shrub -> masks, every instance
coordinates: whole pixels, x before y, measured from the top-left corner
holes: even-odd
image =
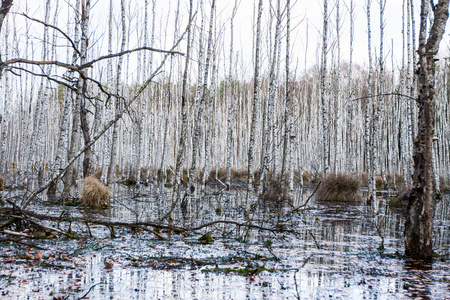
[[[3,176],[1,174],[0,177],[0,190],[3,190],[5,185],[5,180]]]
[[[316,195],[316,199],[319,201],[344,202],[360,202],[362,199],[360,192],[360,182],[357,178],[340,173],[338,174],[330,174],[323,179],[321,184],[317,190]]]
[[[100,183],[98,179],[92,176],[89,176],[84,179],[82,194],[82,198],[81,201],[84,206],[94,208],[99,208],[111,205],[110,204],[110,192],[108,188]]]

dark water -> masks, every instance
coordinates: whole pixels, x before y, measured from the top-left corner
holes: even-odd
[[[87,294],[88,299],[450,299],[450,270],[449,261],[450,235],[449,196],[445,195],[436,210],[434,249],[443,258],[429,265],[418,265],[402,258],[403,246],[402,238],[403,222],[400,214],[389,209],[383,194],[372,204],[348,205],[317,203],[312,199],[301,209],[293,214],[292,209],[304,205],[311,193],[310,189],[296,192],[291,202],[280,204],[262,202],[256,205],[249,217],[251,224],[260,227],[251,229],[233,224],[217,224],[192,232],[187,236],[177,234],[161,233],[168,240],[160,241],[151,233],[118,228],[114,240],[110,236],[110,231],[105,226],[91,225],[92,239],[37,241],[43,255],[42,260],[22,258],[25,252],[35,255],[38,249],[12,243],[1,243],[0,294],[6,299],[46,299],[57,298],[78,299]],[[166,213],[171,202],[169,190],[153,187],[137,190],[117,186],[114,192],[113,209],[93,215],[79,208],[59,207],[38,205],[32,208],[43,213],[59,215],[63,209],[71,216],[126,221],[154,222]],[[222,220],[245,222],[246,193],[242,191],[225,192],[216,190],[205,196],[189,198],[187,214],[177,209],[174,219],[177,226],[190,228],[213,221]],[[84,224],[72,223],[72,231],[88,237],[88,229]],[[208,231],[214,240],[212,244],[201,244],[198,239]],[[255,275],[238,275],[240,269],[258,270],[266,269]],[[383,240],[385,249],[378,250]],[[12,256],[17,260],[8,263]],[[216,272],[204,272],[216,268]],[[257,200],[250,198],[251,203]]]

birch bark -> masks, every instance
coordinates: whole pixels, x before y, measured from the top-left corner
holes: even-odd
[[[117,151],[116,146],[117,148],[118,130],[118,125],[116,121],[113,126],[112,138],[111,143],[111,152],[109,164],[108,168],[107,183],[108,185],[113,182],[114,174],[116,169]],[[126,33],[125,10],[125,5],[124,0],[121,0],[121,17],[122,33],[121,52],[125,50],[126,38]],[[118,95],[121,88],[120,85],[120,81],[122,73],[123,57],[124,56],[120,56],[118,61],[115,87],[116,95]],[[115,98],[115,106],[116,118],[120,110],[120,99]]]
[[[260,87],[261,83],[260,72],[260,56],[261,34],[261,19],[263,3],[262,0],[259,0],[258,9],[256,35],[254,75],[253,103],[252,106],[252,116],[251,123],[249,144],[248,155],[248,173],[247,196],[247,203],[249,203],[248,198],[251,190],[254,183],[255,154],[256,140],[256,131],[259,111],[260,99]]]
[[[276,20],[274,42],[272,51],[272,59],[270,67],[269,80],[268,103],[267,108],[266,125],[264,129],[264,135],[263,139],[265,142],[265,146],[263,162],[261,170],[260,186],[263,192],[267,189],[267,173],[269,169],[271,155],[272,157],[276,149],[273,142],[276,138],[274,135],[270,136],[271,134],[276,132],[272,130],[275,128],[274,119],[275,106],[277,90],[276,74],[277,56],[279,41],[281,22],[281,9],[280,0],[277,0]],[[275,171],[272,167],[272,172],[276,172]]]
[[[230,43],[229,66],[227,84],[228,91],[227,110],[227,133],[226,156],[226,184],[229,189],[230,185],[231,177],[232,155],[232,151],[234,147],[233,138],[233,124],[236,123],[231,121],[234,119],[236,103],[236,98],[234,89],[233,74],[232,70],[233,68],[233,53],[234,31],[234,20],[236,13],[239,1],[235,0],[235,2],[232,14],[230,21]]]
[[[370,101],[372,93],[372,89],[373,85],[372,78],[373,69],[372,62],[372,50],[371,27],[371,19],[370,12],[371,4],[372,0],[367,0],[366,3],[367,27],[368,41],[368,66],[368,83],[367,81],[368,98],[366,102],[365,113],[365,148],[366,166],[368,182],[369,197],[376,199],[375,174],[375,161],[373,158],[375,154],[374,147],[375,147],[374,142],[375,139],[373,133],[374,128],[372,125],[372,131],[371,133],[370,120]],[[373,124],[375,123],[375,120],[372,120]],[[373,108],[375,108],[375,104],[373,104]],[[377,112],[373,111],[374,115]]]
[[[111,148],[112,133],[109,129],[105,134],[103,140],[103,150],[104,152],[101,178],[103,182],[108,182],[108,172],[111,156],[112,146]],[[110,0],[109,10],[108,29],[108,55],[112,55],[113,51],[112,49],[113,21],[113,0]],[[114,83],[112,66],[113,64],[113,59],[109,59],[107,66],[107,92],[114,92]],[[114,106],[112,97],[107,97],[105,105],[105,120],[110,120],[114,115]]]
[[[284,131],[282,164],[281,177],[281,184],[282,188],[286,190],[292,188],[292,179],[289,173],[293,173],[292,166],[292,147],[293,141],[292,141],[295,137],[292,133],[292,104],[290,86],[290,65],[289,67],[290,59],[290,0],[287,0],[286,5],[286,10],[287,14],[286,19],[286,53],[285,62],[286,60],[285,73],[286,79],[285,86],[285,94],[284,117]],[[288,184],[286,184],[286,177],[290,178]]]
[[[354,94],[354,88],[352,83],[353,79],[353,50],[354,28],[354,4],[353,0],[351,0],[350,5],[349,11],[350,15],[350,45],[349,49],[350,53],[349,56],[348,79],[348,84],[347,107],[347,142],[346,140],[347,147],[346,172],[351,174],[354,170],[354,164],[353,166],[354,158],[354,151],[356,147],[354,146],[353,129],[353,112],[354,108],[352,98]]]
[[[326,89],[327,63],[327,53],[328,45],[327,47],[328,23],[328,0],[324,0],[323,20],[322,43],[321,65],[320,78],[320,95],[321,103],[320,101],[321,111],[321,119],[322,127],[321,125],[322,148],[322,172],[324,177],[327,175],[329,167],[328,134],[328,105]]]

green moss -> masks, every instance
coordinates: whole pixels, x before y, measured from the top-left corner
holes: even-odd
[[[210,244],[214,242],[214,239],[212,237],[210,232],[203,234],[199,239],[199,241],[206,244]]]
[[[218,205],[215,210],[216,215],[220,216],[222,212],[221,206],[219,205]]]

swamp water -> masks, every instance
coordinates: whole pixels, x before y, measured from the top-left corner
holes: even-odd
[[[297,191],[292,202],[279,205],[260,202],[248,217],[244,217],[246,192],[237,190],[229,192],[216,190],[205,196],[189,199],[186,212],[175,211],[174,227],[194,228],[210,222],[225,221],[183,234],[172,234],[163,230],[159,233],[167,239],[161,241],[151,232],[115,227],[115,238],[111,238],[111,231],[105,226],[72,222],[71,228],[81,239],[21,240],[22,244],[2,240],[0,248],[0,298],[9,299],[128,299],[450,299],[450,217],[449,212],[450,196],[445,194],[437,206],[435,219],[434,248],[440,259],[429,265],[418,265],[401,257],[402,249],[403,220],[400,213],[389,209],[382,194],[371,204],[350,205],[318,203],[310,197],[312,190]],[[114,189],[111,209],[93,213],[77,207],[47,206],[43,203],[28,207],[30,211],[56,216],[63,214],[86,219],[107,220],[111,222],[154,222],[162,217],[169,209],[171,198],[170,190],[153,186],[136,190],[117,185]],[[200,236],[208,232],[213,241],[200,241]],[[67,230],[68,224],[60,223],[61,229]],[[56,227],[56,222],[47,222],[47,226]],[[250,222],[255,227],[238,226]],[[379,250],[383,240],[385,250]]]

